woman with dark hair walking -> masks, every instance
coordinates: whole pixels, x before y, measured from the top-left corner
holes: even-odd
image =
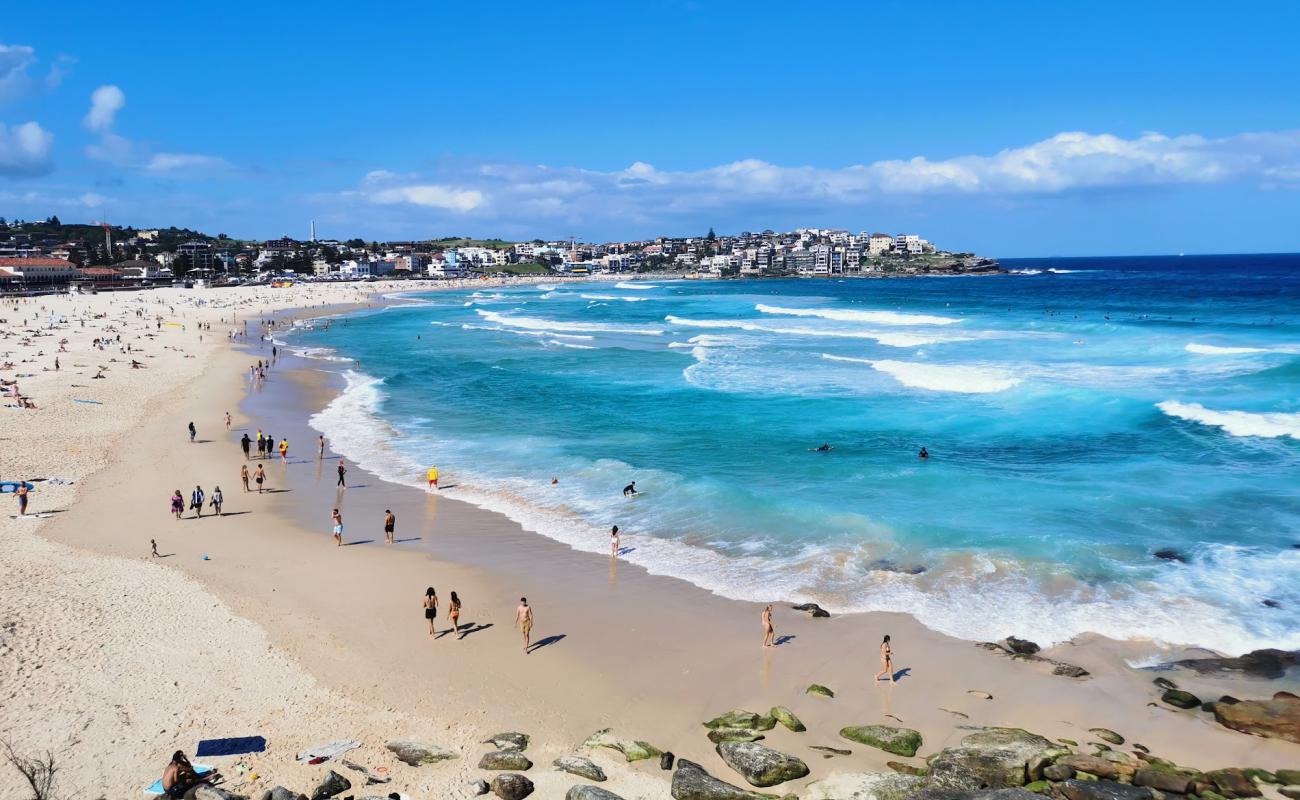
[[[879,681],[882,675],[887,675],[890,683],[894,683],[894,672],[892,662],[891,638],[887,633],[883,638],[880,648],[880,654],[882,666],[882,670],[876,674],[874,680]]]
[[[461,601],[456,592],[452,591],[450,595],[448,614],[453,626],[454,635],[459,635],[459,626],[458,622],[461,608]]]
[[[436,591],[434,587],[428,587],[422,603],[424,610],[424,616],[428,623],[430,636],[436,635],[436,620],[438,601]]]

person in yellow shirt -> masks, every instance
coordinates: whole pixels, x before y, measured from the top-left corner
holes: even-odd
[[[427,472],[428,486],[435,489],[439,488],[438,485],[439,474],[436,467],[430,467]]]
[[[279,450],[282,462],[283,463],[287,463],[287,456],[288,446],[287,439],[282,439],[279,445]]]

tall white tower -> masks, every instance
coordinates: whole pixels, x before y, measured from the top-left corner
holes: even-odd
[[[314,243],[316,239],[315,225],[314,220],[311,220],[310,225],[310,241]]]

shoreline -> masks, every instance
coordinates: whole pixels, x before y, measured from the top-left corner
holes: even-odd
[[[408,781],[403,791],[459,792],[475,776],[476,743],[497,730],[519,729],[534,736],[532,776],[544,797],[574,781],[541,767],[601,727],[672,750],[730,781],[734,778],[699,730],[699,722],[734,707],[790,706],[829,745],[836,728],[896,715],[925,734],[926,753],[957,741],[962,724],[1015,726],[1066,738],[1092,725],[1113,728],[1184,764],[1288,766],[1299,751],[1295,745],[1233,733],[1196,714],[1151,707],[1150,675],[1127,668],[1114,642],[1090,641],[1051,648],[1046,654],[1087,668],[1093,675],[1083,681],[1051,675],[1042,665],[1018,663],[926,629],[905,614],[846,614],[820,621],[777,608],[777,634],[794,637],[775,650],[759,651],[758,604],[726,600],[689,584],[530,534],[497,513],[349,471],[354,486],[340,501],[350,537],[378,538],[383,508],[397,511],[399,539],[419,535],[421,540],[390,548],[375,543],[334,549],[326,522],[333,499],[331,461],[314,465],[314,434],[305,420],[334,393],[321,371],[287,356],[260,393],[245,394],[248,354],[224,345],[208,353],[201,374],[123,434],[111,464],[78,481],[76,505],[41,526],[40,535],[90,554],[112,575],[138,565],[152,530],[166,535],[177,554],[164,571],[213,593],[238,616],[229,623],[249,638],[242,617],[266,632],[274,652],[287,655],[345,707],[352,718],[326,720],[317,731],[280,732],[262,771],[279,783],[322,771],[293,766],[287,742],[308,746],[333,738],[358,738],[377,759],[385,732],[427,738],[462,752],[456,763],[392,772]],[[211,432],[227,408],[244,425],[290,436],[294,458],[286,470],[268,461],[276,494],[257,504],[238,488],[239,450],[225,431],[189,451],[180,431],[189,417]],[[415,603],[427,583],[435,580],[441,597],[458,587],[477,630],[463,640],[428,642]],[[163,515],[167,486],[156,475],[178,475],[182,492],[191,480],[225,486],[228,518],[174,522]],[[610,789],[630,797],[664,796],[667,774],[644,762],[629,767],[596,755],[611,774]],[[174,730],[107,747],[136,770],[190,744]],[[515,599],[524,592],[539,611],[535,639],[562,636],[526,658],[510,625]],[[1188,676],[1178,673],[1179,684],[1210,697],[1231,689],[1253,698],[1282,688],[1284,683]],[[905,676],[896,687],[869,687],[879,633],[894,635]],[[221,684],[195,690],[209,707],[188,730],[212,735],[247,735],[224,727],[210,709],[239,706]],[[885,753],[856,749],[853,756],[818,764],[811,779],[788,785],[793,790],[832,772],[884,770]],[[831,704],[802,694],[812,681],[837,689]],[[802,749],[810,743],[773,734],[774,747]],[[128,770],[118,764],[116,787],[126,792]],[[974,700],[967,690],[992,693],[995,701]],[[263,710],[259,723],[274,728],[279,722]]]

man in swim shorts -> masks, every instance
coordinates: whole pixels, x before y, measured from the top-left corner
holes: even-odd
[[[438,485],[439,473],[436,467],[431,466],[427,471],[428,487],[438,489]]]
[[[384,530],[386,543],[390,544],[394,543],[395,517],[391,510],[385,509]]]

